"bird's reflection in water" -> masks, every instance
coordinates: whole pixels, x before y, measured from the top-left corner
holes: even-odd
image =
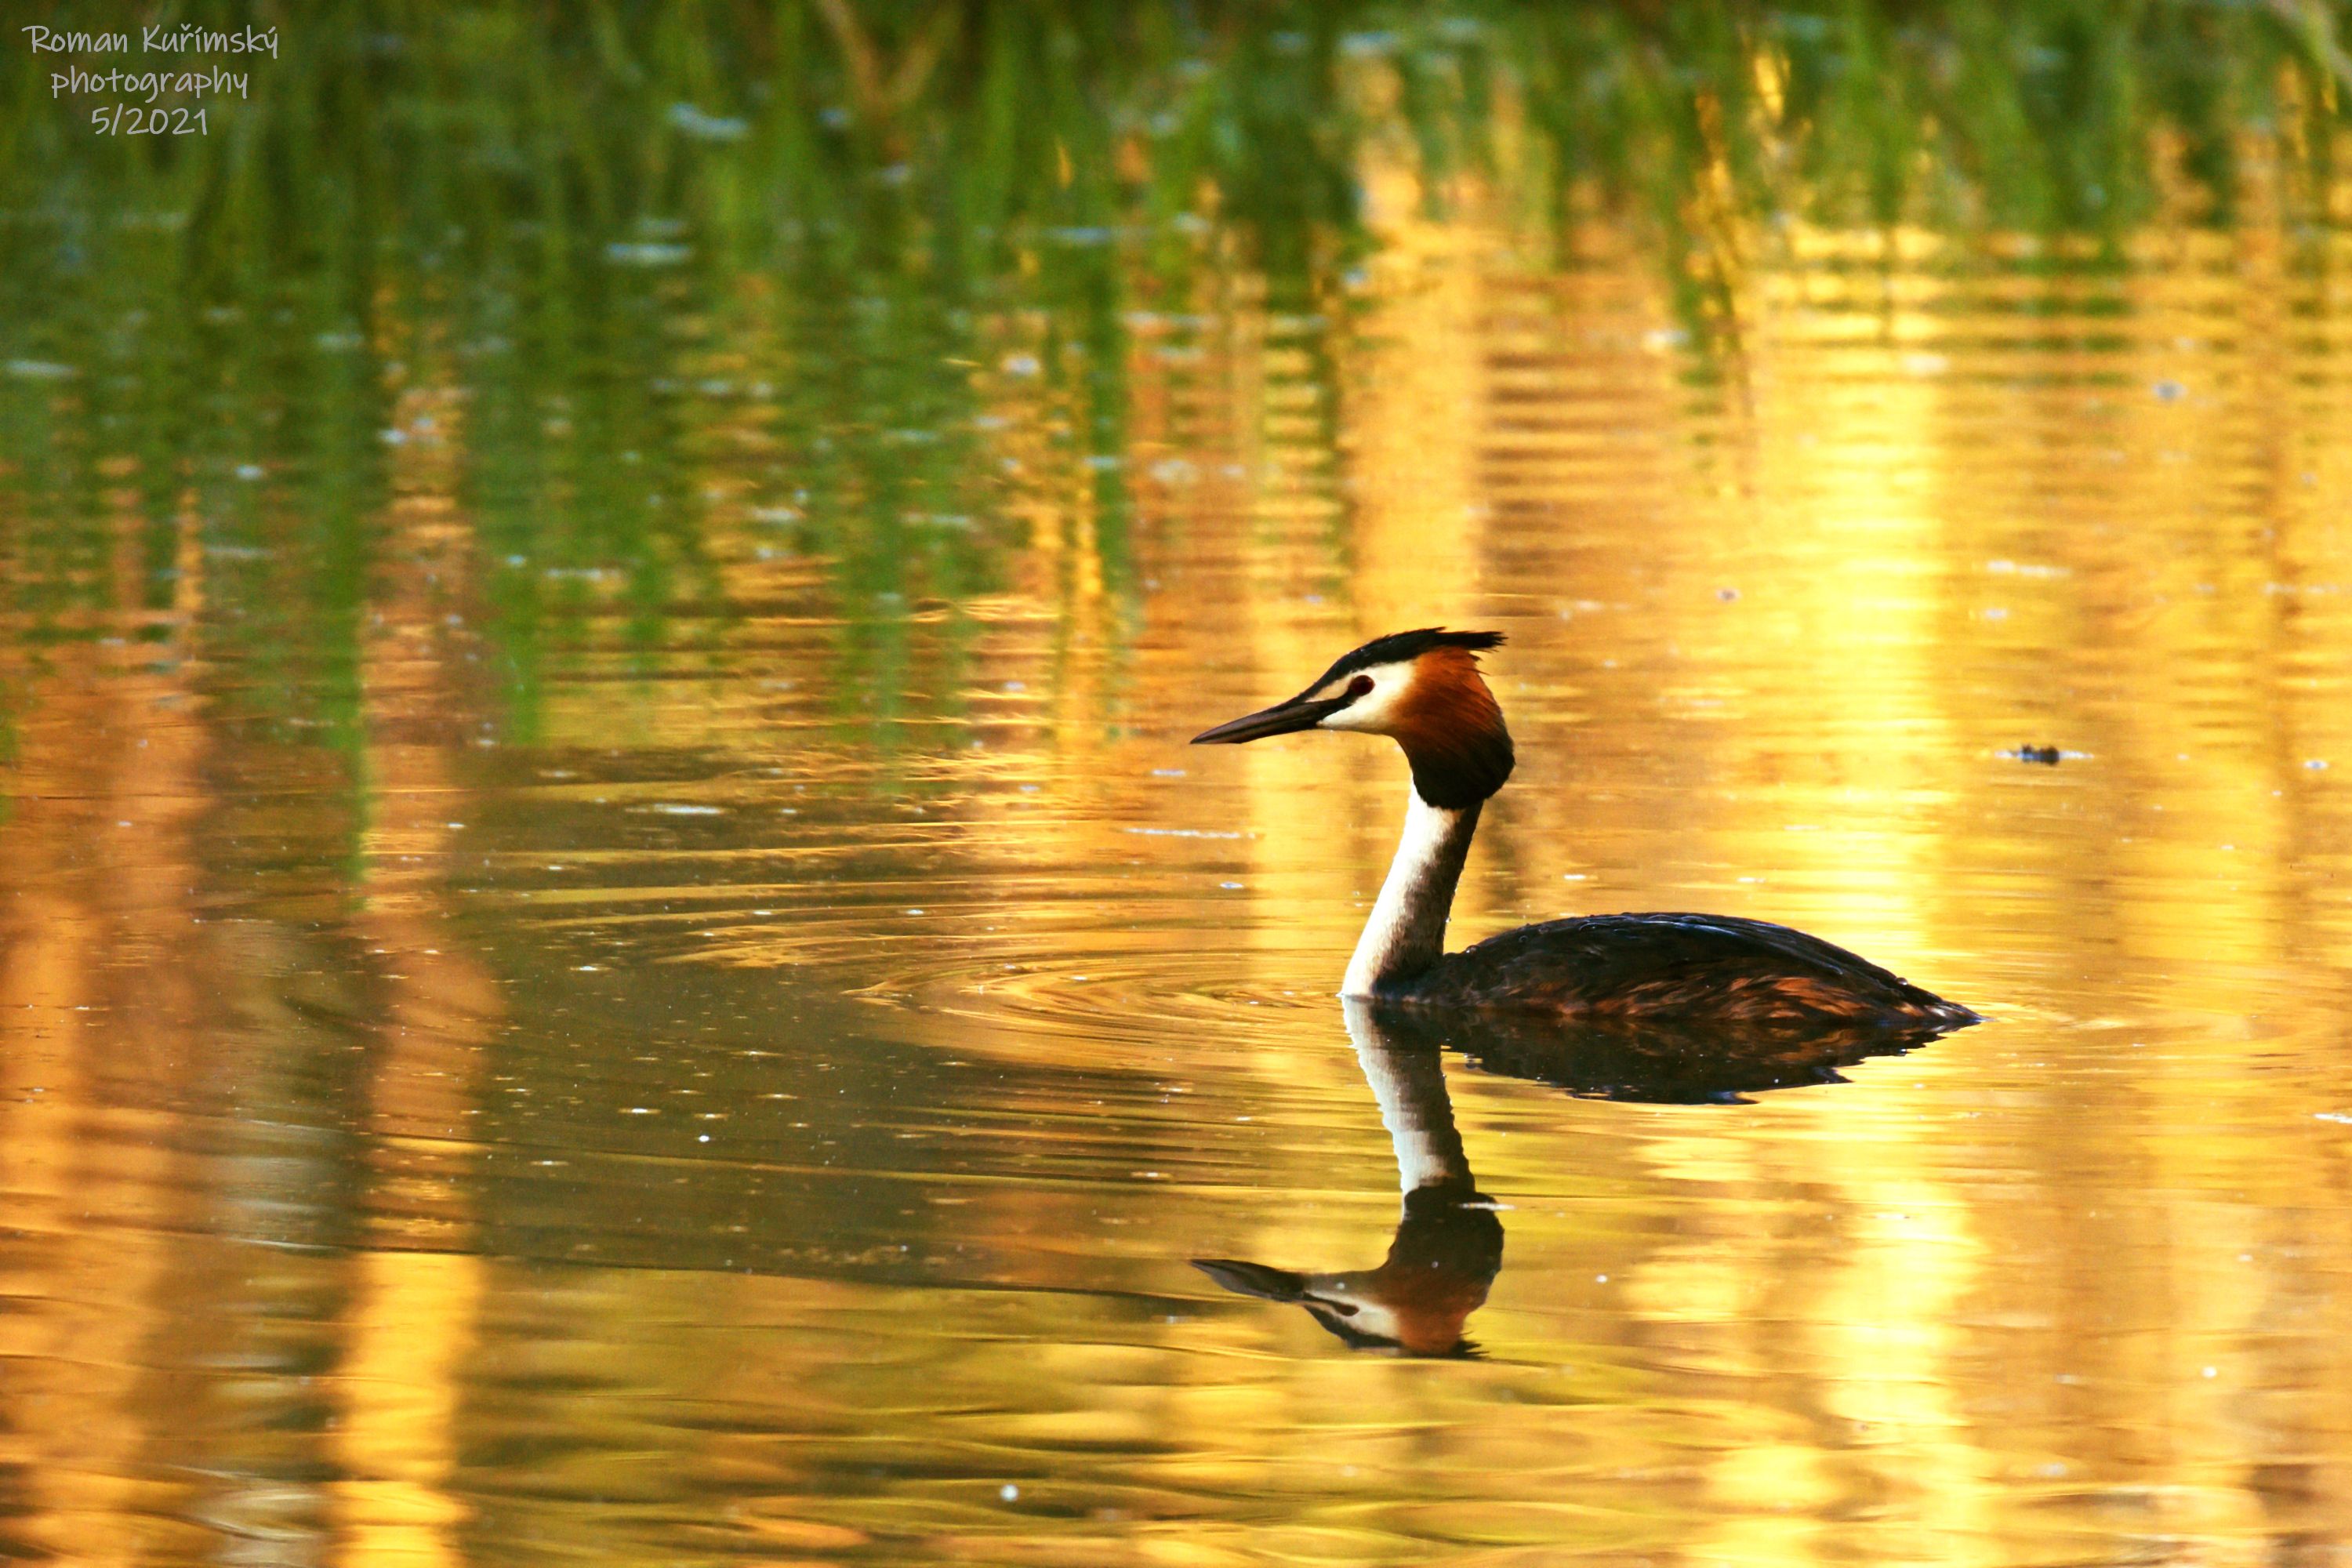
[[[1354,999],[1342,999],[1346,1023],[1393,1142],[1403,1195],[1402,1217],[1385,1260],[1371,1269],[1312,1274],[1237,1259],[1194,1259],[1195,1266],[1234,1293],[1300,1305],[1350,1348],[1432,1357],[1476,1353],[1464,1329],[1501,1267],[1503,1233],[1494,1202],[1478,1192],[1454,1120],[1443,1070],[1441,1047],[1453,1045],[1477,1068],[1545,1083],[1584,1097],[1665,1103],[1738,1103],[1752,1091],[1844,1080],[1839,1069],[1870,1057],[1905,1052],[1943,1030],[1890,1034],[1885,1030],[1738,1035],[1574,1025],[1555,1018],[1425,1017]]]
[[[1454,1120],[1436,1043],[1400,1037],[1367,1002],[1344,999],[1347,1026],[1392,1141],[1404,1195],[1401,1220],[1385,1261],[1372,1269],[1310,1274],[1233,1259],[1196,1259],[1194,1264],[1229,1291],[1301,1305],[1323,1326],[1352,1348],[1389,1350],[1426,1356],[1472,1353],[1463,1331],[1466,1318],[1482,1303],[1501,1262],[1503,1234],[1492,1203],[1477,1192]]]
[[[1395,1047],[1456,1047],[1476,1069],[1547,1084],[1582,1098],[1666,1104],[1742,1103],[1751,1093],[1790,1087],[1845,1082],[1841,1069],[1873,1057],[1903,1054],[1952,1029],[1948,1024],[1902,1029],[1885,1026],[1737,1027],[1607,1021],[1580,1023],[1538,1016],[1434,1016],[1387,1009],[1372,1023]]]

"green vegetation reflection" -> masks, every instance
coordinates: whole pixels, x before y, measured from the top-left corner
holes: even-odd
[[[443,445],[475,541],[480,611],[511,731],[530,735],[549,668],[605,624],[642,648],[677,637],[681,605],[726,613],[723,533],[740,524],[768,555],[814,563],[813,609],[839,624],[842,712],[887,742],[913,651],[911,616],[1001,588],[1024,499],[1083,506],[1108,593],[1132,599],[1128,365],[1137,317],[1242,298],[1343,334],[1351,271],[1368,252],[1358,184],[1368,148],[1405,148],[1432,204],[1473,174],[1557,242],[1598,215],[1646,234],[1703,382],[1737,359],[1736,277],[1780,221],[2085,237],[2067,266],[2117,265],[2116,243],[2140,224],[2237,222],[2250,168],[2277,176],[2274,224],[2325,223],[2347,63],[2337,7],[2197,3],[1759,6],[941,5],[894,8],[813,0],[754,7],[331,5],[279,24],[280,57],[252,61],[253,95],[204,138],[92,136],[46,82],[58,59],[11,43],[0,122],[0,604],[20,645],[115,634],[128,614],[159,637],[192,547],[206,573],[200,640],[246,669],[245,710],[351,745],[362,605],[406,444]],[[1042,463],[1004,460],[988,437],[1015,408],[1038,427]],[[245,8],[193,6],[199,19],[241,25]],[[1307,343],[1311,374],[1328,377],[1328,342]]]

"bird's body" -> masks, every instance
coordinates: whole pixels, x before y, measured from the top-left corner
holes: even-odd
[[[1425,972],[1381,994],[1383,999],[1419,1008],[1503,1007],[1608,1019],[1701,1015],[1724,1021],[1769,1025],[1847,1024],[1876,1021],[1959,1026],[1977,1016],[1832,943],[1786,926],[1745,918],[1676,912],[1638,912],[1562,919],[1517,928],[1442,958]]]
[[[1520,927],[1450,955],[1444,951],[1444,925],[1483,804],[1508,779],[1516,756],[1499,709],[1479,674],[1474,654],[1500,643],[1499,635],[1431,629],[1384,636],[1344,657],[1300,696],[1202,733],[1195,743],[1235,743],[1308,729],[1343,729],[1391,735],[1405,751],[1412,776],[1402,839],[1340,987],[1344,995],[1419,1009],[1489,1009],[1602,1018],[1754,1026],[1871,1026],[1934,1030],[1974,1023],[1979,1016],[1822,939],[1778,924],[1734,917],[1677,913],[1633,913],[1565,919]]]

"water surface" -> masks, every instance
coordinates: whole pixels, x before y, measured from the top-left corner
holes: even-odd
[[[965,274],[938,261],[922,150],[877,121],[846,209],[748,247],[727,206],[771,177],[784,111],[620,121],[678,164],[623,191],[524,195],[469,218],[404,163],[383,196],[324,153],[243,231],[155,172],[18,194],[0,398],[0,1020],[2,1551],[85,1563],[2321,1563],[2352,1561],[2352,459],[2343,237],[2315,176],[2242,136],[2224,208],[2175,159],[2143,171],[2147,205],[2105,227],[1724,214],[1703,264],[1635,205],[1557,216],[1506,113],[1493,163],[1439,166],[1413,69],[1476,56],[1473,22],[1446,36],[1228,37],[1208,79],[1276,99],[1292,57],[1332,61],[1339,216],[1265,161],[1195,202],[1087,209],[1067,153],[1003,175],[1032,205]],[[1457,942],[1560,913],[1695,908],[1797,923],[1987,1012],[1991,1022],[1922,1048],[1748,1081],[1530,1080],[1471,1039],[1440,1059],[1350,1026],[1331,993],[1394,841],[1405,778],[1382,742],[1318,735],[1196,752],[1191,733],[1290,692],[1369,635],[1433,623],[1506,631],[1487,666],[1522,761],[1486,817],[1454,914]],[[1193,1258],[1361,1274],[1395,1246],[1451,1282],[1420,1357],[1328,1333],[1298,1308],[1224,1290]],[[483,182],[560,154],[498,141],[496,93],[413,82],[465,108]],[[1400,1206],[1401,1155],[1480,1197],[1434,1220]],[[274,243],[281,220],[343,257]]]

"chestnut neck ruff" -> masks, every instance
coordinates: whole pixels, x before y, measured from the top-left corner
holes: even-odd
[[[1497,703],[1481,676],[1471,650],[1448,645],[1423,653],[1416,661],[1414,680],[1391,724],[1391,732],[1409,759],[1415,793],[1431,805],[1461,811],[1480,804],[1501,788],[1515,766],[1514,746]]]

